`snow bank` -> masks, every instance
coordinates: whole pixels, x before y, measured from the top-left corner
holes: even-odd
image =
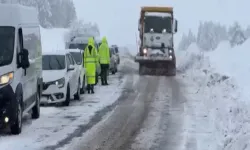
[[[64,37],[65,33],[69,30],[64,28],[60,28],[48,29],[40,28],[42,41],[42,45],[43,51],[48,51],[60,49],[65,49]]]
[[[192,124],[195,124],[195,131],[197,142],[197,149],[223,149],[232,150],[249,149],[250,143],[250,114],[249,110],[250,104],[249,100],[250,96],[249,92],[250,84],[247,78],[250,74],[250,63],[247,63],[250,52],[248,49],[250,46],[250,39],[242,45],[232,48],[230,46],[229,42],[225,41],[220,43],[217,49],[211,52],[207,52],[201,53],[196,45],[192,44],[187,51],[180,51],[177,56],[179,61],[178,67],[185,77],[185,82],[189,82],[190,85],[195,84],[195,87],[189,86],[188,90],[191,90],[188,103],[195,113],[190,116],[192,117],[186,121],[190,123],[193,120]],[[190,128],[194,128],[194,125],[190,126]],[[207,133],[202,135],[198,133]]]

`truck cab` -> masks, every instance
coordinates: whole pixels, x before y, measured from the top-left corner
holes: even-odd
[[[140,43],[139,47],[139,51],[135,59],[136,62],[139,62],[140,66],[139,70],[142,68],[147,69],[151,69],[150,72],[152,72],[152,69],[157,70],[155,69],[161,70],[165,69],[166,72],[173,72],[164,74],[175,74],[175,65],[174,40],[174,34],[177,33],[177,25],[178,25],[177,21],[174,17],[173,8],[171,7],[142,7],[138,27]],[[157,59],[157,61],[154,60]]]

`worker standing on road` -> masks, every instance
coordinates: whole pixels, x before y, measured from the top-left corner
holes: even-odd
[[[101,79],[102,85],[108,85],[107,81],[107,77],[110,63],[110,52],[108,44],[106,37],[103,37],[102,40],[102,42],[99,48],[99,54],[101,69]]]
[[[90,92],[93,94],[94,94],[94,85],[96,81],[96,65],[98,61],[97,52],[97,51],[94,45],[94,41],[92,37],[88,39],[88,44],[85,49],[84,52],[84,65],[86,69],[87,85],[87,89],[89,94]]]

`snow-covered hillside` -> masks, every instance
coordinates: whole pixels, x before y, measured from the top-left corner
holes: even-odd
[[[248,134],[250,129],[249,116],[250,98],[248,78],[250,74],[250,66],[248,62],[250,39],[242,45],[231,48],[229,42],[224,41],[220,43],[217,49],[211,52],[201,52],[195,43],[191,44],[186,51],[178,51],[178,68],[180,73],[186,78],[186,82],[193,83],[194,87],[189,87],[190,93],[194,94],[193,101],[188,101],[189,105],[194,111],[187,120],[187,125],[190,130],[196,130],[192,133],[188,132],[189,136],[196,136],[198,149],[207,149],[212,150],[216,149],[239,150],[249,147],[250,135]],[[203,132],[209,132],[207,136],[198,134]]]

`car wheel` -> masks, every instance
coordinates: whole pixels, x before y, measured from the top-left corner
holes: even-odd
[[[80,89],[80,94],[84,94],[86,89],[85,84],[85,75],[84,77],[81,90]]]
[[[11,133],[15,135],[20,134],[22,130],[22,115],[23,113],[21,103],[21,98],[18,98],[17,103],[18,107],[17,105],[17,111],[15,119],[16,119],[12,125],[10,127]]]
[[[80,78],[78,81],[77,91],[74,96],[75,101],[76,100],[80,100]]]
[[[67,87],[66,98],[64,102],[63,103],[64,106],[69,106],[70,102],[70,91],[69,84]]]
[[[40,95],[38,91],[36,94],[36,103],[34,107],[32,109],[32,118],[34,119],[38,119],[40,116]]]

